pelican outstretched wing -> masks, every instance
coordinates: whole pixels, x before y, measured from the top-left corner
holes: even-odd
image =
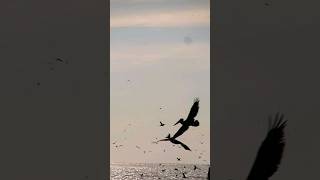
[[[186,120],[193,120],[197,115],[199,108],[199,100],[200,102],[199,98],[195,98],[194,101],[194,103],[190,110],[189,114]]]
[[[171,142],[175,144],[179,144],[186,150],[190,150],[191,152],[191,150],[188,146],[181,142],[175,139],[172,139]]]
[[[287,121],[283,119],[285,115],[277,113],[274,120],[271,125],[272,118],[269,118],[270,125],[269,130],[267,136],[262,143],[258,151],[255,161],[251,170],[248,176],[247,180],[267,180],[277,171],[281,161],[285,145],[284,130],[286,126]]]

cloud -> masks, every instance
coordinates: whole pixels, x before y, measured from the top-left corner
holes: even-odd
[[[185,68],[188,64],[191,66],[205,67],[209,65],[210,49],[210,44],[201,42],[203,43],[192,43],[191,45],[187,45],[183,43],[158,44],[152,45],[147,44],[145,45],[137,45],[133,46],[131,45],[127,47],[123,46],[112,47],[111,52],[111,66],[112,71],[117,71],[122,69],[133,68],[137,66],[142,67],[147,65],[148,66],[153,64],[169,62],[173,64],[184,64]]]
[[[199,8],[197,9],[182,9],[174,11],[172,10],[170,11],[168,10],[143,12],[125,13],[111,15],[111,20],[110,24],[111,28],[137,27],[189,27],[210,26],[210,10],[205,8]]]

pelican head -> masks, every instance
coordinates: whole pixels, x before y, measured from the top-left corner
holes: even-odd
[[[200,124],[198,120],[196,120],[192,123],[193,124],[191,125],[196,127],[200,125],[198,124]]]
[[[174,124],[175,125],[179,124],[179,123],[183,124],[184,120],[183,118],[180,118],[179,121]]]

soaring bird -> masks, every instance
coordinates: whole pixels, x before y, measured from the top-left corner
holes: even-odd
[[[277,113],[272,123],[272,117],[269,117],[269,129],[268,133],[266,137],[262,143],[259,149],[255,160],[251,170],[246,180],[267,180],[278,170],[282,157],[285,145],[284,130],[286,126],[287,120],[284,120],[284,114]]]
[[[177,140],[172,137],[171,138],[169,133],[168,136],[164,139],[159,140],[153,143],[157,143],[161,141],[169,141],[174,144],[178,144],[182,146],[185,150],[190,150],[191,152],[191,150],[188,146],[181,142]]]
[[[180,136],[186,131],[189,129],[189,126],[193,126],[196,127],[200,125],[199,121],[194,119],[197,115],[199,110],[199,99],[195,97],[193,106],[192,106],[188,116],[186,120],[182,119],[182,118],[177,122],[174,125],[174,126],[180,123],[182,124],[182,125],[178,131],[176,132],[172,138],[174,139]]]
[[[163,124],[160,120],[160,126],[164,126],[166,124]]]

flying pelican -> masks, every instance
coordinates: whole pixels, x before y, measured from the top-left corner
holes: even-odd
[[[266,137],[262,143],[259,149],[255,160],[251,170],[246,180],[267,180],[278,170],[282,157],[285,145],[284,130],[286,126],[287,120],[284,120],[284,115],[279,113],[278,112],[275,116],[273,123],[271,117],[269,117],[269,129],[268,133]]]
[[[164,139],[159,140],[155,142],[152,143],[156,143],[156,144],[161,141],[169,141],[174,144],[178,144],[182,146],[184,149],[188,150],[192,151],[191,150],[188,146],[181,142],[177,140],[172,137],[171,138],[169,133],[168,136]]]
[[[179,119],[179,121],[174,124],[174,126],[180,123],[182,124],[182,125],[178,131],[176,132],[172,138],[174,139],[180,136],[186,131],[189,129],[189,126],[193,126],[196,127],[200,125],[199,121],[194,119],[197,115],[199,108],[199,99],[195,97],[193,106],[192,106],[188,116],[186,120],[182,119],[184,118]]]

